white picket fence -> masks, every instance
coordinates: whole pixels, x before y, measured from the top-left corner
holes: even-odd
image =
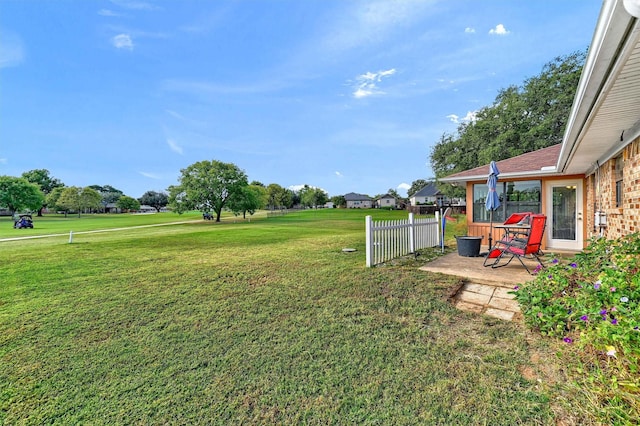
[[[371,216],[366,216],[366,266],[370,267],[407,254],[414,253],[421,248],[434,247],[441,245],[440,216],[436,211],[436,218],[415,219],[413,213],[409,213],[408,220],[373,221]]]

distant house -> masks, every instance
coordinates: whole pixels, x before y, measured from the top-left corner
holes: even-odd
[[[346,208],[372,208],[373,204],[372,198],[366,195],[355,193],[349,193],[344,195],[346,203]]]
[[[389,194],[385,194],[375,200],[375,206],[378,208],[396,208],[397,202],[396,198],[393,196]]]
[[[118,207],[117,207],[116,203],[109,203],[104,206],[104,212],[107,213],[122,213],[122,210]]]
[[[410,204],[413,206],[428,204],[437,204],[439,200],[441,201],[445,198],[438,189],[434,182],[432,182],[427,185],[415,193],[410,197]]]

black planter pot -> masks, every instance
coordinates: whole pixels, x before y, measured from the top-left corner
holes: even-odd
[[[457,248],[459,256],[470,257],[478,257],[480,253],[480,249],[482,237],[468,236],[456,236]]]

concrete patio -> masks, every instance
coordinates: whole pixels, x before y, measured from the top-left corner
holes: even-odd
[[[487,315],[505,320],[519,320],[521,316],[519,307],[512,294],[507,293],[517,285],[535,278],[527,272],[516,258],[509,265],[495,269],[483,266],[484,257],[469,257],[459,256],[457,252],[450,253],[431,262],[420,268],[421,270],[460,277],[462,284],[460,288],[452,298],[452,302],[461,310]],[[525,258],[528,269],[532,270],[536,267],[537,262]]]

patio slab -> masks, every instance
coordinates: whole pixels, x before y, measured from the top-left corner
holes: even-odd
[[[517,285],[531,280],[535,277],[529,274],[521,264],[515,259],[507,266],[495,269],[483,266],[484,257],[469,257],[459,256],[457,252],[445,255],[419,268],[421,270],[459,277],[464,283],[451,299],[456,307],[464,311],[491,316],[500,319],[510,321],[522,319],[519,306],[513,295],[508,293]],[[538,264],[534,261],[525,260],[526,265],[532,270]]]
[[[457,276],[469,282],[493,285],[497,287],[503,287],[511,289],[518,284],[532,280],[534,276],[529,274],[516,258],[509,265],[495,269],[483,266],[484,257],[469,257],[459,256],[456,251],[438,258],[421,267],[420,270]],[[532,271],[537,264],[537,262],[525,259],[525,263]]]

